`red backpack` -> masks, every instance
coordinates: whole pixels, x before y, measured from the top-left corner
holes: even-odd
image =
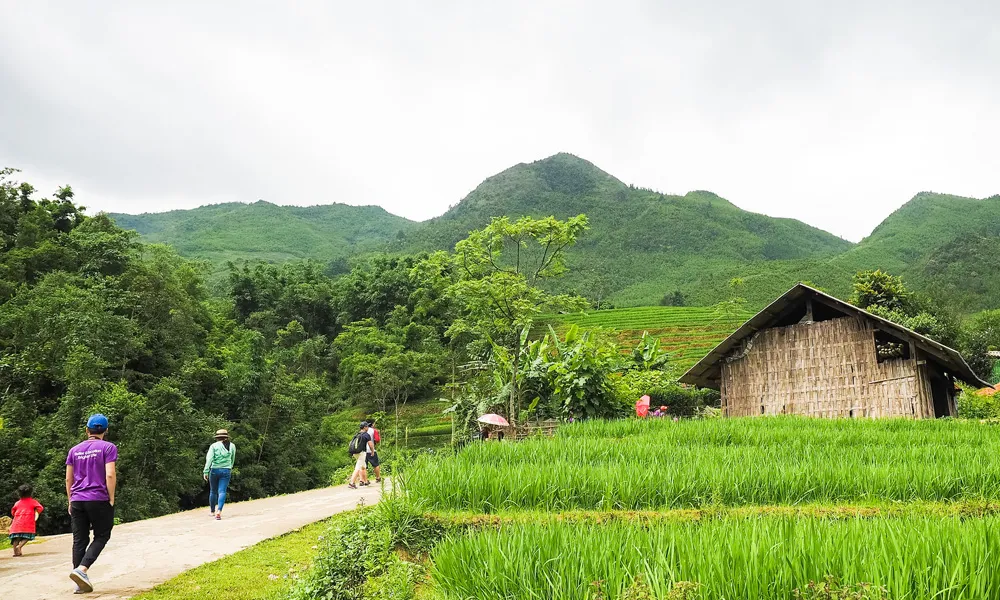
[[[380,443],[381,440],[379,430],[373,427],[372,426],[373,436],[373,442],[376,443]]]

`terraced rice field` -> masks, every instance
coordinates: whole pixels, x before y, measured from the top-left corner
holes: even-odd
[[[853,420],[826,420],[791,417],[675,421],[595,421],[562,426],[554,439],[535,439],[512,444],[474,444],[449,460],[428,460],[417,466],[411,494],[433,509],[493,513],[524,509],[550,511],[583,510],[648,510],[721,506],[980,500],[1000,501],[1000,438],[995,427],[967,421]]]
[[[673,364],[681,371],[693,365],[749,318],[749,314],[730,316],[719,315],[713,307],[667,307],[653,306],[594,311],[584,313],[564,315],[550,315],[541,319],[542,324],[550,324],[560,333],[573,324],[585,329],[602,329],[611,333],[617,340],[623,351],[633,349],[645,332],[660,339],[662,347],[670,353]]]
[[[615,599],[704,600],[970,600],[1000,598],[1000,473],[1000,437],[994,424],[957,420],[825,420],[794,417],[686,421],[593,421],[563,426],[554,438],[511,443],[473,444],[452,457],[438,456],[414,466],[408,497],[452,528],[430,551],[426,598],[441,600],[611,600]]]

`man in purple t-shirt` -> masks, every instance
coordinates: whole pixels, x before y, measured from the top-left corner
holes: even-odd
[[[116,483],[116,464],[118,451],[115,445],[104,440],[109,425],[107,417],[96,413],[88,419],[86,427],[88,439],[72,448],[68,454],[66,462],[66,484],[73,535],[73,570],[69,576],[78,586],[77,593],[88,593],[93,591],[87,571],[96,560],[110,538],[114,522],[114,510]],[[92,527],[95,533],[91,543],[89,532]]]

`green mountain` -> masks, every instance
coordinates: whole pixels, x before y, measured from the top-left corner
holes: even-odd
[[[278,261],[309,258],[331,263],[340,262],[356,254],[381,248],[417,224],[392,214],[377,206],[354,206],[335,204],[306,207],[279,206],[262,201],[251,204],[231,203],[206,206],[194,209],[136,215],[118,214],[111,215],[120,226],[138,231],[146,241],[171,244],[181,255],[206,260],[220,266],[231,260],[251,260]]]
[[[410,252],[451,248],[471,230],[485,226],[493,216],[570,216],[586,212],[592,228],[569,253],[570,275],[560,284],[563,288],[628,306],[655,304],[679,290],[691,305],[709,305],[727,296],[729,279],[741,277],[752,308],[760,307],[799,281],[807,281],[842,297],[848,294],[852,275],[860,269],[881,268],[903,276],[909,286],[965,312],[1000,306],[1000,286],[991,275],[1000,271],[1000,195],[982,200],[922,192],[891,215],[858,245],[796,220],[774,218],[746,211],[710,192],[696,191],[679,196],[627,185],[587,161],[568,154],[558,154],[536,162],[517,165],[489,178],[442,216],[418,224],[390,214],[380,208],[327,205],[306,208],[282,207],[266,203],[218,205],[159,214],[113,215],[120,225],[138,230],[147,240],[172,244],[184,255],[206,259],[218,265],[233,259],[283,260],[305,258],[341,263],[348,257],[372,251]]]
[[[1000,272],[1000,195],[979,199],[942,194],[922,192],[889,216],[859,245],[831,261],[829,266],[836,270],[856,271],[860,268],[880,268],[902,276],[910,286],[941,302],[947,302],[955,311],[966,312],[1000,306],[1000,280],[995,275]]]
[[[852,243],[796,220],[775,218],[745,211],[711,192],[695,191],[680,197],[627,185],[584,160],[568,154],[559,154],[530,164],[519,164],[486,180],[458,204],[442,216],[423,223],[392,246],[399,252],[451,247],[471,229],[482,227],[493,216],[555,216],[559,219],[586,212],[592,227],[568,256],[572,276],[564,283],[568,288],[592,296],[603,296],[620,305],[656,304],[665,294],[680,290],[693,304],[712,304],[725,295],[730,278],[771,271],[773,266],[836,256],[852,248]],[[784,290],[799,280],[792,275],[784,276],[769,276],[767,288],[753,290],[761,299]]]

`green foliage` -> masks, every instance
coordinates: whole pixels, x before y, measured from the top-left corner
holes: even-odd
[[[145,241],[171,244],[182,256],[209,261],[218,270],[223,271],[227,262],[270,262],[313,259],[340,271],[345,260],[355,255],[376,250],[416,224],[375,206],[351,206],[340,204],[327,204],[309,207],[279,206],[261,201],[252,204],[230,203],[205,206],[195,209],[136,215],[115,214],[111,216],[121,228],[138,231]]]
[[[507,217],[494,218],[487,227],[470,232],[468,237],[455,245],[454,259],[457,282],[449,289],[449,295],[461,305],[468,324],[473,331],[486,334],[506,346],[544,310],[580,310],[587,304],[580,298],[550,294],[541,287],[545,281],[562,276],[566,272],[565,253],[588,227],[586,215],[579,215],[562,222],[553,218],[535,219],[524,217],[512,223]]]
[[[336,339],[334,344],[339,360],[339,370],[344,397],[353,399],[355,403],[372,402],[383,411],[390,407],[397,407],[411,397],[430,392],[432,383],[444,377],[446,355],[433,328],[411,322],[403,324],[398,320],[381,329],[373,320],[351,323]]]
[[[574,419],[607,418],[625,415],[628,407],[620,403],[611,376],[621,368],[622,361],[616,346],[591,331],[582,332],[572,327],[562,341],[553,330],[548,340],[552,344],[552,353],[546,357],[542,352],[542,362],[536,370],[552,391],[551,400],[561,408],[562,414]]]
[[[693,417],[698,415],[707,407],[718,407],[720,395],[716,390],[688,388],[677,383],[676,378],[665,372],[659,371],[640,371],[635,370],[624,373],[617,383],[619,397],[624,405],[633,406],[638,399],[645,395],[651,396],[650,411],[662,406],[667,406],[666,414],[681,417]]]
[[[638,344],[632,351],[631,355],[634,368],[644,371],[654,371],[666,369],[669,361],[669,354],[661,349],[660,344],[660,340],[651,336],[644,331]]]
[[[318,555],[309,573],[300,580],[289,596],[292,600],[359,600],[363,598],[409,598],[406,594],[412,590],[420,571],[417,565],[407,562],[395,552],[399,548],[413,555],[425,554],[443,534],[441,526],[425,519],[418,509],[402,496],[387,495],[373,508],[359,511],[334,522],[326,534]]]
[[[346,271],[346,260],[378,250],[409,253],[451,249],[471,231],[485,227],[493,217],[504,216],[513,221],[525,216],[566,219],[586,211],[591,229],[586,241],[567,253],[566,264],[572,275],[549,286],[549,292],[584,294],[600,307],[652,305],[665,300],[674,305],[682,297],[687,305],[712,305],[726,295],[726,282],[738,276],[748,282],[747,306],[758,309],[799,281],[809,281],[843,298],[850,296],[850,277],[859,271],[880,270],[903,276],[911,288],[962,314],[1000,306],[1000,286],[992,275],[1000,270],[1000,241],[995,232],[1000,219],[1000,197],[977,199],[923,192],[885,219],[866,239],[856,245],[801,222],[746,212],[709,191],[673,195],[627,185],[584,160],[568,154],[558,154],[543,160],[517,165],[485,180],[471,193],[442,216],[417,225],[373,207],[331,205],[306,208],[279,207],[262,201],[251,205],[227,204],[153,215],[114,215],[121,226],[139,231],[147,241],[170,243],[184,256],[207,259],[219,267],[230,261],[316,259],[337,274]]]
[[[679,290],[675,290],[673,293],[664,295],[661,299],[659,303],[660,306],[686,306],[686,299],[683,293]]]
[[[860,272],[855,275],[851,302],[869,312],[926,336],[948,346],[957,346],[959,325],[956,319],[928,301],[911,293],[904,285],[901,278],[882,271],[881,270]],[[885,343],[879,346],[879,354],[887,358],[897,355],[902,351],[902,345]]]
[[[889,311],[904,310],[909,307],[910,294],[904,286],[901,278],[879,270],[858,272],[854,277],[850,302],[865,310],[876,307]]]
[[[67,530],[63,476],[66,451],[82,439],[86,415],[100,410],[111,418],[110,440],[119,446],[118,516],[126,520],[148,518],[198,504],[204,489],[199,472],[213,430],[226,425],[241,451],[231,491],[234,500],[302,490],[329,479],[326,449],[314,433],[334,396],[331,378],[335,366],[328,336],[336,332],[333,282],[314,264],[233,269],[229,302],[208,299],[198,266],[181,258],[167,247],[139,244],[134,233],[117,228],[106,216],[86,217],[73,203],[72,189],[60,187],[54,200],[34,200],[31,186],[11,182],[9,169],[0,176],[0,214],[0,368],[0,472],[0,510],[7,511],[12,492],[20,483],[31,482],[47,508],[39,524],[42,533]]]
[[[976,389],[968,388],[964,388],[956,399],[957,408],[959,417],[969,419],[1000,419],[1000,393],[986,394],[978,394]]]
[[[995,359],[989,356],[987,352],[1000,349],[1000,310],[982,311],[963,322],[959,338],[959,347],[970,366],[981,378],[994,383],[998,381],[995,371]]]

